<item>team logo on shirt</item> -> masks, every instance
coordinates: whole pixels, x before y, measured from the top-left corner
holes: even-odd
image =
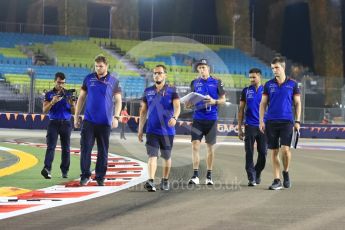
[[[272,82],[269,86],[270,93],[272,93],[276,92],[277,85],[273,83]]]
[[[203,83],[199,81],[200,82],[197,82],[195,86],[198,87],[202,87],[203,85]]]
[[[96,78],[91,78],[90,81],[90,87],[97,85],[95,84],[97,81],[97,79]]]
[[[153,90],[149,91],[147,91],[146,95],[149,96],[153,96],[157,93]]]
[[[254,91],[252,90],[248,90],[247,93],[247,99],[251,99],[254,98]]]

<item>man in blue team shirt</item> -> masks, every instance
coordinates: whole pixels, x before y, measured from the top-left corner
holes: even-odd
[[[148,167],[149,179],[144,186],[148,191],[152,192],[156,191],[154,180],[157,167],[157,163],[158,151],[160,150],[163,161],[163,176],[161,180],[160,187],[161,190],[169,190],[169,184],[168,180],[171,167],[171,153],[175,131],[174,127],[180,113],[180,100],[175,87],[168,86],[165,82],[166,78],[166,67],[163,65],[157,65],[154,69],[154,76],[153,76],[155,84],[153,86],[146,88],[143,96],[143,100],[141,104],[139,125],[138,132],[138,138],[141,143],[143,140],[143,129],[147,120],[146,133],[146,147],[149,158],[148,163]]]
[[[73,95],[68,95],[65,91],[64,86],[66,82],[64,73],[60,72],[57,72],[54,79],[55,85],[54,89],[46,93],[43,104],[43,113],[48,113],[49,119],[50,120],[47,129],[47,133],[46,137],[47,147],[44,164],[44,167],[41,172],[42,176],[47,179],[51,179],[51,175],[52,163],[54,159],[54,155],[58,137],[60,134],[61,148],[61,162],[60,167],[62,174],[62,178],[67,178],[70,164],[70,139],[72,127],[71,120],[71,114],[74,113],[74,102],[71,96]]]
[[[285,60],[281,57],[275,57],[271,63],[271,68],[275,77],[267,82],[264,87],[264,91],[260,106],[260,130],[266,134],[269,149],[272,149],[272,163],[274,174],[274,180],[272,184],[269,188],[271,190],[277,190],[283,188],[281,187],[290,188],[291,186],[291,182],[289,176],[289,169],[291,158],[291,154],[290,147],[292,139],[293,129],[298,130],[300,129],[300,124],[301,106],[300,93],[297,82],[288,78],[285,74]],[[279,148],[281,147],[283,167],[283,187],[280,179]],[[266,122],[264,120],[264,116],[266,109],[267,106]],[[293,105],[295,109],[295,115],[293,114],[292,107]]]
[[[248,186],[254,186],[261,183],[261,173],[265,166],[266,161],[267,149],[266,139],[264,134],[259,130],[259,108],[262,96],[263,90],[263,85],[261,85],[261,70],[257,68],[253,68],[249,70],[249,75],[251,86],[245,87],[242,91],[240,101],[238,116],[238,134],[239,138],[245,142],[246,161],[245,168],[247,173],[248,181]],[[254,144],[256,140],[257,146],[258,156],[256,165],[254,166],[253,158],[254,152]],[[242,125],[244,114],[245,116],[245,131],[243,134]]]
[[[192,151],[193,171],[193,175],[189,181],[189,184],[200,184],[199,178],[200,150],[201,139],[205,136],[207,147],[207,157],[206,161],[207,167],[207,172],[205,184],[209,185],[213,185],[212,174],[214,155],[214,146],[216,142],[218,112],[218,104],[225,104],[225,94],[221,80],[210,76],[210,68],[206,59],[202,59],[194,65],[199,74],[199,77],[192,81],[190,86],[192,92],[196,92],[206,96],[205,100],[198,103],[194,106],[193,122],[191,130]]]
[[[83,82],[76,107],[74,125],[78,129],[80,126],[79,115],[83,107],[86,99],[86,106],[83,124],[81,128],[81,174],[80,185],[82,186],[87,185],[90,180],[91,173],[90,169],[91,161],[91,153],[96,139],[97,143],[97,151],[96,174],[95,178],[99,186],[104,186],[104,178],[107,171],[109,140],[111,128],[117,128],[122,103],[121,94],[121,90],[119,86],[119,81],[108,72],[108,63],[106,57],[100,55],[95,58],[95,72],[86,76]],[[115,111],[114,106],[113,97],[115,97]]]

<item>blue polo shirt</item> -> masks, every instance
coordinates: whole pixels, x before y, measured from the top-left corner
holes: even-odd
[[[211,76],[204,80],[204,79],[200,77],[192,81],[190,86],[192,92],[196,92],[201,94],[204,95],[208,95],[214,99],[219,99],[219,97],[225,94],[224,87],[223,89],[223,84],[220,79],[215,78]],[[194,109],[193,119],[198,120],[217,120],[218,118],[218,106],[216,105],[209,105],[206,107],[205,103],[201,101],[195,105],[195,111]]]
[[[277,122],[281,121],[294,122],[294,116],[292,107],[293,105],[293,99],[294,95],[299,95],[300,93],[297,82],[289,78],[287,78],[280,86],[277,81],[275,77],[264,84],[264,90],[263,94],[268,96],[268,107],[266,117],[266,121],[277,121]]]
[[[60,100],[60,101],[53,105],[49,111],[48,116],[50,120],[70,120],[71,118],[71,106],[66,99],[67,98],[64,98]],[[45,95],[44,101],[51,102],[54,96],[58,93],[56,89],[55,88],[52,90],[47,92]]]
[[[257,90],[256,87],[252,85],[251,86],[244,88],[242,91],[240,100],[245,102],[246,103],[245,112],[245,124],[248,125],[255,126],[259,127],[259,109],[262,96],[264,89],[263,85],[260,85]]]
[[[168,126],[168,121],[172,118],[174,113],[173,100],[180,99],[176,91],[176,88],[169,86],[166,84],[158,93],[155,85],[145,89],[143,97],[143,102],[147,104],[148,112],[147,116],[147,120],[146,133],[160,135],[175,135],[175,127]]]
[[[111,126],[113,117],[114,107],[113,96],[118,93],[121,93],[121,89],[119,86],[119,81],[109,73],[104,77],[98,78],[97,73],[91,73],[85,77],[81,88],[87,92],[86,105],[84,119],[94,124],[107,125]]]

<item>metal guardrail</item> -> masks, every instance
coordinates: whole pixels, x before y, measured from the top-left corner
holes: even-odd
[[[172,42],[177,37],[182,37],[191,39],[204,44],[232,45],[232,36],[212,35],[201,34],[179,33],[155,32],[144,31],[122,30],[112,30],[100,28],[86,27],[69,27],[66,31],[64,26],[34,24],[18,23],[0,22],[0,32],[26,33],[30,33],[48,35],[82,36],[88,37],[111,38],[121,39],[136,40],[148,40],[154,38],[165,36],[171,36]],[[65,33],[61,35],[61,31],[65,31]]]

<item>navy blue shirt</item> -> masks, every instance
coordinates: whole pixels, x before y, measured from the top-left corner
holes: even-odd
[[[245,115],[245,124],[259,127],[259,109],[262,96],[264,89],[264,88],[261,84],[256,91],[256,86],[251,85],[251,86],[244,88],[242,91],[240,100],[246,102]]]
[[[67,98],[64,98],[62,99],[53,105],[49,111],[48,115],[50,120],[70,120],[71,118],[71,106],[66,99]],[[45,95],[44,101],[51,102],[54,96],[56,96],[58,92],[57,91],[55,88],[52,90],[47,92]]]
[[[83,84],[81,88],[87,92],[86,105],[84,119],[95,124],[107,125],[111,126],[113,117],[114,107],[113,96],[118,93],[121,93],[121,89],[119,86],[119,81],[109,73],[104,77],[98,78],[97,73],[91,73],[84,78]]]
[[[204,79],[200,77],[192,81],[190,86],[192,92],[196,92],[201,94],[204,95],[208,95],[214,99],[217,100],[221,96],[225,94],[225,92],[223,88],[223,84],[220,79],[213,78],[212,75],[205,80]],[[206,106],[204,102],[201,101],[195,105],[195,111],[194,109],[193,119],[198,120],[217,120],[218,118],[218,106],[216,105],[208,105]]]
[[[287,121],[294,122],[294,117],[292,108],[293,104],[293,99],[294,95],[299,95],[300,93],[297,82],[289,78],[287,78],[280,86],[275,78],[268,81],[264,86],[264,90],[263,94],[268,96],[268,107],[266,117],[266,121]]]
[[[175,127],[168,126],[168,121],[172,118],[174,113],[173,100],[178,99],[179,97],[176,91],[176,88],[169,86],[166,84],[158,93],[155,85],[145,89],[143,97],[143,102],[147,104],[148,112],[147,116],[148,116],[146,129],[146,133],[160,135],[175,135]]]

